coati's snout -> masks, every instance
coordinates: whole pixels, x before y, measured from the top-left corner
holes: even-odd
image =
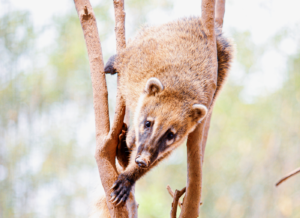
[[[135,161],[139,167],[146,168],[153,164],[157,160],[169,153],[181,144],[200,121],[203,120],[207,113],[207,107],[202,104],[193,104],[193,102],[181,100],[181,98],[178,98],[169,94],[169,88],[163,86],[162,82],[157,78],[150,78],[147,82],[143,93],[140,98],[138,105],[135,112],[135,134],[137,150]]]
[[[146,168],[150,166],[150,158],[146,156],[142,157],[141,155],[138,155],[135,160],[136,164],[138,164],[138,166],[142,168]]]

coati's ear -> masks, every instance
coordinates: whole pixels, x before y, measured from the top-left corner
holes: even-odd
[[[191,115],[193,120],[199,123],[204,119],[207,114],[208,110],[206,106],[202,104],[194,104],[192,107],[192,111]]]
[[[112,74],[112,75],[118,72],[116,70],[114,67],[114,63],[117,55],[114,55],[110,57],[105,66],[104,71],[106,74]]]
[[[160,80],[154,77],[153,77],[149,79],[146,84],[145,90],[149,95],[153,95],[153,94],[161,92],[164,88]]]

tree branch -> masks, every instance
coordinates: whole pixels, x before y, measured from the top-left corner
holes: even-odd
[[[215,21],[218,26],[222,28],[223,24],[223,22],[225,11],[225,0],[217,0],[215,10],[216,15],[215,17]]]
[[[300,167],[295,170],[291,172],[286,176],[284,177],[276,183],[276,186],[280,185],[280,184],[288,179],[293,176],[299,173],[300,173]]]
[[[120,53],[122,49],[126,48],[125,26],[125,17],[124,4],[124,0],[115,0],[113,1],[114,5],[115,21],[115,25],[116,43],[117,53]],[[119,103],[117,107],[116,108],[116,112],[121,111],[125,113],[125,120],[124,118],[124,114],[117,113],[114,118],[114,122],[116,125],[116,129],[118,129],[117,125],[119,125],[119,123],[123,123],[123,120],[129,126],[130,119],[129,115],[130,115],[129,109],[125,108],[125,102],[123,98],[121,96],[121,91],[119,87],[119,77],[120,75],[118,73],[117,85],[118,83],[117,96],[117,102]],[[139,205],[136,203],[134,194],[135,190],[135,186],[133,186],[130,194],[128,200],[127,199],[126,205],[129,211],[129,217],[132,218],[137,218],[138,214],[137,212],[138,206]],[[114,130],[114,125],[112,129]]]
[[[202,186],[202,172],[203,152],[205,147],[207,135],[208,133],[211,114],[208,115],[205,120],[202,121],[196,128],[188,137],[187,146],[187,188],[184,202],[180,216],[180,218],[194,218],[198,217],[201,198]],[[209,84],[209,98],[207,107],[209,108],[210,113],[212,109],[211,105],[213,101],[213,97],[215,93],[217,80],[217,54],[215,32],[214,28],[215,6],[215,0],[202,0],[202,17],[201,17],[208,41],[208,51],[211,52],[211,58],[212,64],[211,71],[212,77],[214,81],[212,84]]]
[[[210,127],[210,123],[212,114],[212,109],[207,116],[206,120],[205,121],[205,126],[203,134],[202,145],[202,164],[204,161],[204,157],[206,145],[209,131]],[[213,108],[213,104],[211,107]]]
[[[205,122],[205,121],[198,125],[194,131],[189,135],[187,143],[187,162],[188,160],[187,167],[187,188],[184,202],[180,216],[180,218],[194,218],[198,217],[200,203],[201,199],[202,183],[202,148],[201,144]]]
[[[215,41],[215,33],[214,29],[215,15],[215,0],[202,0],[201,10],[202,12],[202,16],[201,16],[203,24],[206,28],[207,30],[207,34],[210,39]]]
[[[210,127],[210,123],[212,114],[212,110],[214,106],[215,101],[218,94],[219,93],[215,93],[214,96],[213,102],[212,102],[210,111],[205,122],[205,126],[203,138],[202,145],[202,153],[203,157],[202,162],[204,161],[204,156],[208,134]],[[218,26],[222,28],[225,11],[225,0],[217,0],[215,8],[215,24],[216,22]],[[219,90],[217,92],[221,90],[219,88]]]
[[[167,189],[171,197],[174,198],[174,193],[169,185],[167,185]],[[182,208],[183,202],[180,202],[180,200],[178,200],[178,205],[181,209]],[[184,191],[185,194],[186,188],[187,187],[184,187],[181,191],[185,190]]]
[[[116,110],[112,127],[110,131],[108,108],[108,95],[104,71],[104,67],[100,41],[95,18],[94,13],[90,4],[89,0],[74,0],[74,1],[83,31],[88,52],[93,90],[94,109],[95,115],[96,139],[96,146],[95,157],[102,184],[107,198],[108,200],[112,190],[110,189],[117,178],[118,175],[115,164],[116,148],[118,143],[119,135],[122,129],[123,122],[125,111],[125,104],[120,94],[120,90],[118,88],[117,97]],[[111,217],[112,218],[127,218],[129,214],[126,205],[115,207],[107,200],[107,204]],[[116,25],[122,30],[117,33],[117,46],[118,50],[125,45],[125,35],[124,23],[125,13],[122,21],[116,20]],[[130,214],[137,214],[133,211],[130,211]],[[132,192],[130,199],[134,198]],[[120,1],[116,1],[119,2],[118,6],[121,6]],[[131,210],[134,210],[127,205],[128,207]],[[137,217],[133,215],[129,217]]]
[[[204,121],[189,135],[187,143],[187,158],[188,164],[187,189],[181,213],[179,218],[194,218],[198,217],[201,198],[202,186],[202,169],[203,157],[206,145],[207,139],[208,134],[210,126],[210,122],[215,99],[214,98],[216,88],[217,78],[217,71],[218,67],[217,56],[216,40],[215,33],[215,0],[202,0],[202,17],[201,17],[205,31],[207,35],[208,41],[208,49],[212,54],[211,59],[212,63],[212,67],[211,71],[214,82],[211,86],[210,100],[208,101],[209,113]],[[224,10],[225,9],[221,10],[222,6],[224,8],[225,0],[218,0],[217,11],[217,16],[219,19],[222,18],[222,21],[218,21],[219,23],[223,23]]]
[[[125,30],[125,17],[124,4],[124,0],[113,0],[114,6],[115,20],[115,24],[116,42],[117,52],[119,52],[126,47]]]

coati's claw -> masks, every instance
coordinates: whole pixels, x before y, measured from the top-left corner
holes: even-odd
[[[113,204],[114,204],[120,200],[120,198],[118,197],[116,198],[115,199],[112,203]]]
[[[123,197],[124,198],[120,199],[119,204],[118,202],[116,206],[118,206],[126,202],[122,199],[126,199]]]
[[[113,188],[114,191],[113,191],[111,195],[112,197],[111,202],[117,206],[123,204],[121,203],[125,203],[130,193],[132,187],[134,183],[132,180],[128,179],[126,175],[124,175],[120,174],[116,182],[114,183],[116,184]]]
[[[114,197],[110,197],[112,198],[108,201],[113,202],[114,198],[115,200],[115,195]]]
[[[109,189],[111,190],[115,188],[117,184],[115,182],[112,187]]]

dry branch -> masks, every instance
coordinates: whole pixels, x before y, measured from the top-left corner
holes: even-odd
[[[125,26],[125,17],[124,4],[124,0],[114,0],[113,3],[114,3],[115,23],[116,43],[117,53],[120,53],[122,49],[126,48]],[[123,119],[126,124],[129,125],[130,118],[129,115],[130,113],[128,109],[125,109],[125,102],[123,98],[121,96],[121,91],[119,87],[118,85],[117,93],[117,104],[116,111],[114,119],[114,123],[117,127],[121,122],[123,125]],[[134,192],[135,190],[135,186],[133,186],[130,194],[128,199],[126,203],[129,213],[129,217],[132,218],[137,218],[138,214],[137,213],[138,206],[135,200]],[[119,113],[120,111],[125,112],[125,120],[124,118],[124,114]],[[119,86],[119,73],[118,75],[118,84]]]
[[[116,43],[117,53],[118,53],[123,49],[126,47],[125,27],[125,17],[124,4],[124,0],[114,0],[113,3],[114,3],[115,21],[115,27],[116,39]],[[128,109],[126,107],[126,111],[124,121],[127,125],[129,125],[130,119],[130,113]],[[122,103],[125,107],[125,103],[122,102]],[[118,84],[119,82],[119,77],[118,79]],[[123,101],[122,98],[121,101]]]
[[[187,159],[188,163],[187,165],[188,169],[187,182],[187,188],[185,197],[180,218],[194,218],[198,217],[199,212],[199,208],[201,200],[202,184],[202,169],[203,157],[210,125],[210,123],[214,101],[213,97],[215,93],[215,87],[211,87],[211,98],[209,102],[210,108],[209,113],[204,121],[189,135],[187,145]],[[216,86],[218,65],[217,60],[217,53],[215,31],[215,0],[202,0],[202,4],[201,8],[202,12],[202,21],[205,28],[207,32],[208,40],[208,50],[213,53],[212,58],[213,68],[211,72],[213,76]],[[216,12],[216,16],[218,19],[218,23],[222,28],[224,14],[225,10],[225,0],[217,0]]]
[[[198,125],[194,131],[189,135],[187,143],[187,184],[187,188],[184,202],[180,216],[180,218],[194,218],[198,217],[201,198],[202,186],[202,163],[203,159],[202,148],[204,146],[202,142],[203,136],[208,133],[209,124],[206,129],[206,122],[210,122],[210,116],[209,116]],[[208,107],[211,105],[215,91],[217,78],[217,54],[215,34],[214,26],[215,0],[202,0],[202,20],[206,33],[208,40],[208,49],[212,54],[212,76],[216,84],[212,84],[210,88],[211,92],[210,94],[210,98],[208,102]]]
[[[167,185],[167,189],[171,197],[174,198],[174,193],[169,185]],[[180,202],[180,200],[178,200],[178,205],[181,209],[182,208],[183,202]],[[185,187],[181,190],[183,191],[183,189],[185,194],[186,188],[187,187]]]
[[[286,176],[284,177],[276,183],[276,186],[280,185],[280,184],[288,179],[293,176],[299,173],[300,173],[300,167],[295,170],[291,172]]]
[[[216,22],[218,26],[222,28],[223,24],[224,17],[225,11],[225,0],[217,0],[215,8],[215,24]],[[210,111],[205,122],[205,126],[203,138],[202,143],[202,155],[203,157],[202,162],[204,161],[204,157],[205,149],[209,131],[211,118],[212,114],[212,109],[213,109],[216,98],[216,92],[212,103]]]
[[[189,135],[187,145],[187,162],[188,160],[187,167],[187,188],[184,202],[180,216],[180,218],[194,218],[198,217],[199,208],[200,204],[202,187],[202,149],[201,142],[205,123],[204,121],[199,125],[198,125],[196,129]]]
[[[167,186],[167,188],[170,194],[173,198],[172,207],[170,215],[170,218],[176,218],[177,209],[177,205],[179,205],[180,207],[179,198],[185,193],[186,189],[185,187],[181,190],[180,191],[176,190],[175,190],[174,194],[173,192],[170,187],[171,186]]]
[[[217,0],[215,10],[216,11],[215,14],[216,14],[215,17],[215,21],[219,27],[222,27],[223,26],[223,22],[225,11],[225,0]]]
[[[111,130],[110,129],[108,109],[108,95],[105,78],[103,60],[100,41],[95,18],[94,13],[90,4],[89,0],[74,0],[74,1],[83,31],[88,52],[93,90],[93,95],[95,116],[96,138],[96,146],[95,157],[102,184],[106,195],[106,200],[110,196],[111,192],[110,188],[112,186],[118,175],[115,164],[116,148],[118,143],[119,135],[122,129],[123,122],[125,111],[125,106],[124,102],[120,96],[120,92],[118,89],[116,109],[114,120]],[[127,218],[129,214],[126,206],[114,207],[108,200],[107,205],[110,212],[111,218]],[[119,50],[119,46],[125,46],[125,43],[121,44],[123,40],[125,42],[124,28],[123,33],[117,34],[117,47]],[[135,206],[135,204],[129,205],[128,203],[128,208],[133,211],[129,211],[131,216],[129,217],[136,217],[135,213],[136,209],[129,206]],[[120,22],[117,19],[116,22],[120,28],[124,25],[124,20]],[[131,199],[135,202],[132,194]],[[119,9],[116,10],[118,13]]]

